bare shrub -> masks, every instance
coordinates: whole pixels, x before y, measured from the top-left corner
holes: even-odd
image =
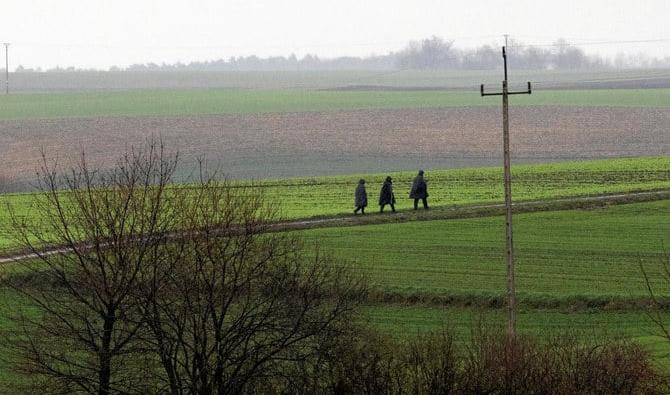
[[[346,342],[338,342],[331,352],[328,359],[321,364],[319,379],[312,388],[311,393],[356,394],[382,394],[401,393],[398,388],[404,385],[401,375],[402,365],[398,358],[396,345],[389,339],[371,330],[366,330],[361,328]]]
[[[603,340],[597,344],[580,342],[576,336],[564,335],[543,341],[521,336],[509,338],[505,333],[477,327],[469,344],[458,348],[449,330],[432,333],[425,333],[409,341],[401,342],[382,337],[372,332],[359,332],[360,336],[334,354],[329,366],[337,368],[321,375],[330,384],[310,393],[413,394],[662,394],[668,391],[667,381],[651,364],[649,354],[640,346],[627,341]]]
[[[666,381],[659,373],[651,363],[649,353],[637,344],[622,340],[592,345],[580,345],[573,339],[553,345],[550,349],[555,357],[553,361],[563,376],[560,387],[563,393],[588,394],[657,394],[666,393],[668,389]]]
[[[461,360],[452,335],[449,331],[422,334],[405,342],[399,342],[368,329],[360,328],[348,342],[339,344],[322,370],[320,390],[313,393],[358,394],[448,394],[457,391],[460,378],[460,368]]]
[[[244,188],[231,188],[209,179],[203,179],[186,194],[177,196],[181,234],[168,246],[172,252],[166,261],[155,261],[145,273],[139,295],[151,334],[147,342],[159,357],[165,374],[157,377],[171,393],[238,393],[271,384],[280,387],[296,380],[295,375],[311,375],[324,352],[324,344],[341,339],[347,333],[355,308],[365,299],[366,289],[362,278],[351,275],[347,269],[317,251],[310,256],[295,233],[269,232],[269,223],[276,219],[273,206]]]
[[[581,394],[664,394],[668,389],[666,381],[651,363],[649,354],[641,346],[627,341],[602,339],[596,343],[585,342],[572,335],[564,335],[542,342],[524,336],[510,337],[500,332],[481,332],[474,337],[464,360],[460,393]]]
[[[464,393],[534,393],[538,389],[546,390],[543,381],[552,377],[546,375],[547,363],[541,349],[531,340],[521,337],[509,337],[503,332],[482,331],[478,328],[464,356],[461,389]]]
[[[460,361],[453,333],[447,329],[437,332],[424,334],[406,344],[406,351],[400,354],[400,359],[405,367],[405,383],[404,388],[408,393],[421,394],[445,394],[456,393],[460,376]]]

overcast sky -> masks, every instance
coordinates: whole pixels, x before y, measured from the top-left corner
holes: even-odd
[[[586,51],[612,56],[621,50],[631,54],[642,52],[659,57],[670,56],[670,0],[427,0],[398,1],[390,0],[266,0],[262,1],[244,0],[3,0],[0,11],[0,41],[11,42],[10,70],[20,64],[29,67],[68,66],[106,68],[112,65],[126,66],[133,63],[208,60],[255,54],[261,56],[315,53],[323,57],[378,54],[400,49],[410,40],[436,35],[455,40],[455,46],[470,47],[486,43],[500,44],[504,33],[527,43],[548,44],[560,36],[576,42],[647,40],[668,40],[654,43],[603,44],[583,46]]]

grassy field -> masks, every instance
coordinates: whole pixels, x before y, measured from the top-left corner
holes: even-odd
[[[504,309],[485,309],[454,307],[434,307],[388,304],[368,305],[363,311],[369,322],[395,337],[402,337],[413,334],[444,329],[453,330],[462,340],[467,341],[473,329],[479,326],[496,329],[506,329],[508,312]],[[521,334],[537,335],[541,334],[550,336],[572,331],[576,334],[596,336],[600,335],[648,338],[658,334],[657,328],[645,312],[620,311],[616,312],[562,312],[547,310],[522,310],[518,311],[518,329]]]
[[[11,73],[11,92],[61,92],[84,91],[113,91],[135,89],[302,89],[325,89],[367,87],[406,89],[414,88],[476,90],[480,83],[499,85],[502,77],[502,70],[343,70],[321,71],[300,70],[270,71],[179,71],[70,72],[26,73]],[[670,74],[667,69],[605,70],[527,70],[513,69],[511,76],[512,81],[532,81],[537,87],[582,89],[589,88],[661,88],[670,86]]]
[[[513,167],[514,197],[516,201],[535,200],[670,188],[670,157],[620,159],[570,162],[536,165],[519,165]],[[280,203],[282,215],[288,219],[349,214],[353,208],[353,192],[360,177],[366,178],[370,212],[376,212],[379,189],[386,174],[362,174],[346,176],[285,179],[260,181],[255,183],[266,195],[269,200]],[[503,201],[503,191],[501,181],[501,170],[497,168],[478,168],[427,171],[431,206],[436,207],[497,203]],[[0,203],[4,208],[9,204],[17,215],[30,219],[33,215],[34,196],[29,194],[0,195]],[[414,173],[390,173],[394,177],[395,191],[399,210],[412,207],[408,195]],[[11,223],[8,210],[1,210],[0,215],[0,249],[16,246],[10,237]]]
[[[670,240],[670,200],[615,206],[602,209],[521,214],[514,217],[517,264],[517,285],[522,309],[519,315],[519,332],[542,337],[568,330],[586,339],[602,336],[623,337],[635,340],[649,347],[656,362],[665,367],[670,366],[670,347],[657,336],[657,330],[642,311],[633,309],[627,303],[645,299],[646,293],[638,262],[643,260],[659,291],[670,292],[669,285],[659,281],[659,260]],[[472,324],[501,325],[504,321],[504,309],[500,309],[504,287],[503,220],[500,216],[446,221],[431,221],[312,230],[303,232],[308,242],[319,241],[327,250],[369,274],[377,295],[389,295],[410,304],[377,303],[365,307],[363,313],[370,323],[385,333],[398,338],[413,336],[422,331],[438,330],[445,326],[453,329],[461,343],[466,343]],[[654,163],[663,168],[664,159],[636,160],[592,163],[591,181],[598,180],[600,187],[626,185],[613,183],[627,171],[654,169]],[[550,174],[558,175],[550,185],[561,185],[570,180],[575,191],[589,190],[586,177],[580,180],[579,171],[570,179],[570,173],[549,172],[555,165],[535,166],[529,177]],[[22,303],[19,297],[6,289],[0,289],[0,312],[17,311]],[[0,385],[19,380],[0,359]],[[443,307],[433,304],[447,301],[450,296],[455,305]],[[9,321],[0,320],[0,329],[9,327]],[[484,308],[462,307],[481,303]]]
[[[659,281],[660,261],[670,241],[670,201],[615,206],[604,209],[519,214],[514,219],[517,292],[522,305],[573,308],[622,303],[630,299],[645,298],[647,294],[639,263],[644,261],[660,292],[670,292],[669,284]],[[372,282],[386,294],[394,294],[418,300],[441,296],[470,303],[500,304],[505,284],[504,245],[504,219],[500,217],[414,222],[312,230],[305,232],[310,241],[318,241],[323,247],[368,273]]]
[[[603,209],[522,214],[515,217],[518,290],[522,307],[518,315],[518,328],[520,333],[542,338],[569,333],[587,342],[609,337],[630,339],[645,345],[650,351],[655,364],[667,372],[670,368],[670,344],[659,336],[659,331],[643,311],[625,306],[627,301],[645,299],[646,294],[638,262],[642,259],[653,278],[659,279],[659,262],[670,233],[670,200],[610,207]],[[374,285],[383,293],[403,295],[409,303],[414,295],[416,304],[377,303],[366,306],[362,312],[363,318],[380,331],[400,340],[445,328],[452,330],[461,346],[467,345],[474,325],[499,328],[505,323],[505,310],[500,308],[504,286],[503,220],[500,216],[465,220],[432,221],[304,231],[308,241],[318,240],[325,248],[369,274]],[[0,288],[0,317],[7,313],[20,311],[23,300],[11,291]],[[491,303],[482,307],[438,306],[431,304],[432,297],[450,295],[455,299],[476,304],[478,299]],[[24,381],[0,357],[0,388]],[[11,329],[11,323],[3,317],[0,321],[0,330]],[[670,291],[666,284],[655,281],[658,290]],[[11,352],[0,345],[0,354]],[[5,274],[11,267],[0,268]]]
[[[670,188],[670,157],[640,158],[562,162],[551,164],[517,165],[512,166],[514,201],[535,200]],[[374,213],[378,208],[377,203],[379,191],[386,174],[358,174],[360,175],[288,179],[280,181],[265,181],[265,192],[270,199],[281,203],[284,216],[291,218],[298,218],[324,215],[347,214],[353,209],[353,192],[360,177],[366,180],[369,208]],[[429,187],[431,205],[435,207],[461,205],[495,203],[503,201],[502,172],[499,167],[426,171],[426,177]],[[415,172],[392,172],[394,191],[400,210],[411,207],[412,202],[408,197]]]
[[[472,92],[446,91],[324,91],[290,90],[143,90],[109,92],[61,93],[0,96],[0,120],[124,116],[209,114],[326,111],[383,109],[499,105],[498,98],[480,98],[477,86],[473,86]],[[540,90],[529,96],[513,97],[512,102],[516,105],[626,106],[641,106],[666,107],[670,105],[670,89],[617,89],[611,90]]]

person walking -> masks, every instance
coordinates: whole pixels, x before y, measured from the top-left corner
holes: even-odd
[[[364,216],[365,212],[365,208],[367,205],[367,194],[365,186],[365,179],[360,179],[357,187],[355,191],[355,205],[356,209],[354,210],[354,214],[357,214],[359,210]]]
[[[422,199],[423,206],[425,210],[429,209],[427,201],[428,196],[427,185],[426,181],[424,179],[424,170],[419,170],[418,174],[415,178],[410,192],[410,198],[414,199],[414,210],[418,210],[418,201]]]
[[[380,213],[383,212],[384,208],[387,204],[390,205],[392,212],[395,212],[395,208],[394,205],[396,201],[394,196],[392,183],[392,179],[389,175],[384,182],[380,194],[379,201],[380,209]]]

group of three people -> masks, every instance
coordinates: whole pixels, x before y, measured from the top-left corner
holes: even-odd
[[[422,201],[424,209],[428,209],[427,197],[428,198],[427,184],[424,178],[424,171],[420,169],[413,182],[409,197],[414,200],[414,209],[417,210],[419,200]],[[395,212],[395,206],[396,200],[393,191],[393,185],[392,178],[388,175],[382,186],[379,199],[380,212],[383,212],[386,205],[390,205],[392,212]],[[355,206],[354,215],[360,211],[363,215],[368,204],[364,178],[360,180],[355,192]]]

